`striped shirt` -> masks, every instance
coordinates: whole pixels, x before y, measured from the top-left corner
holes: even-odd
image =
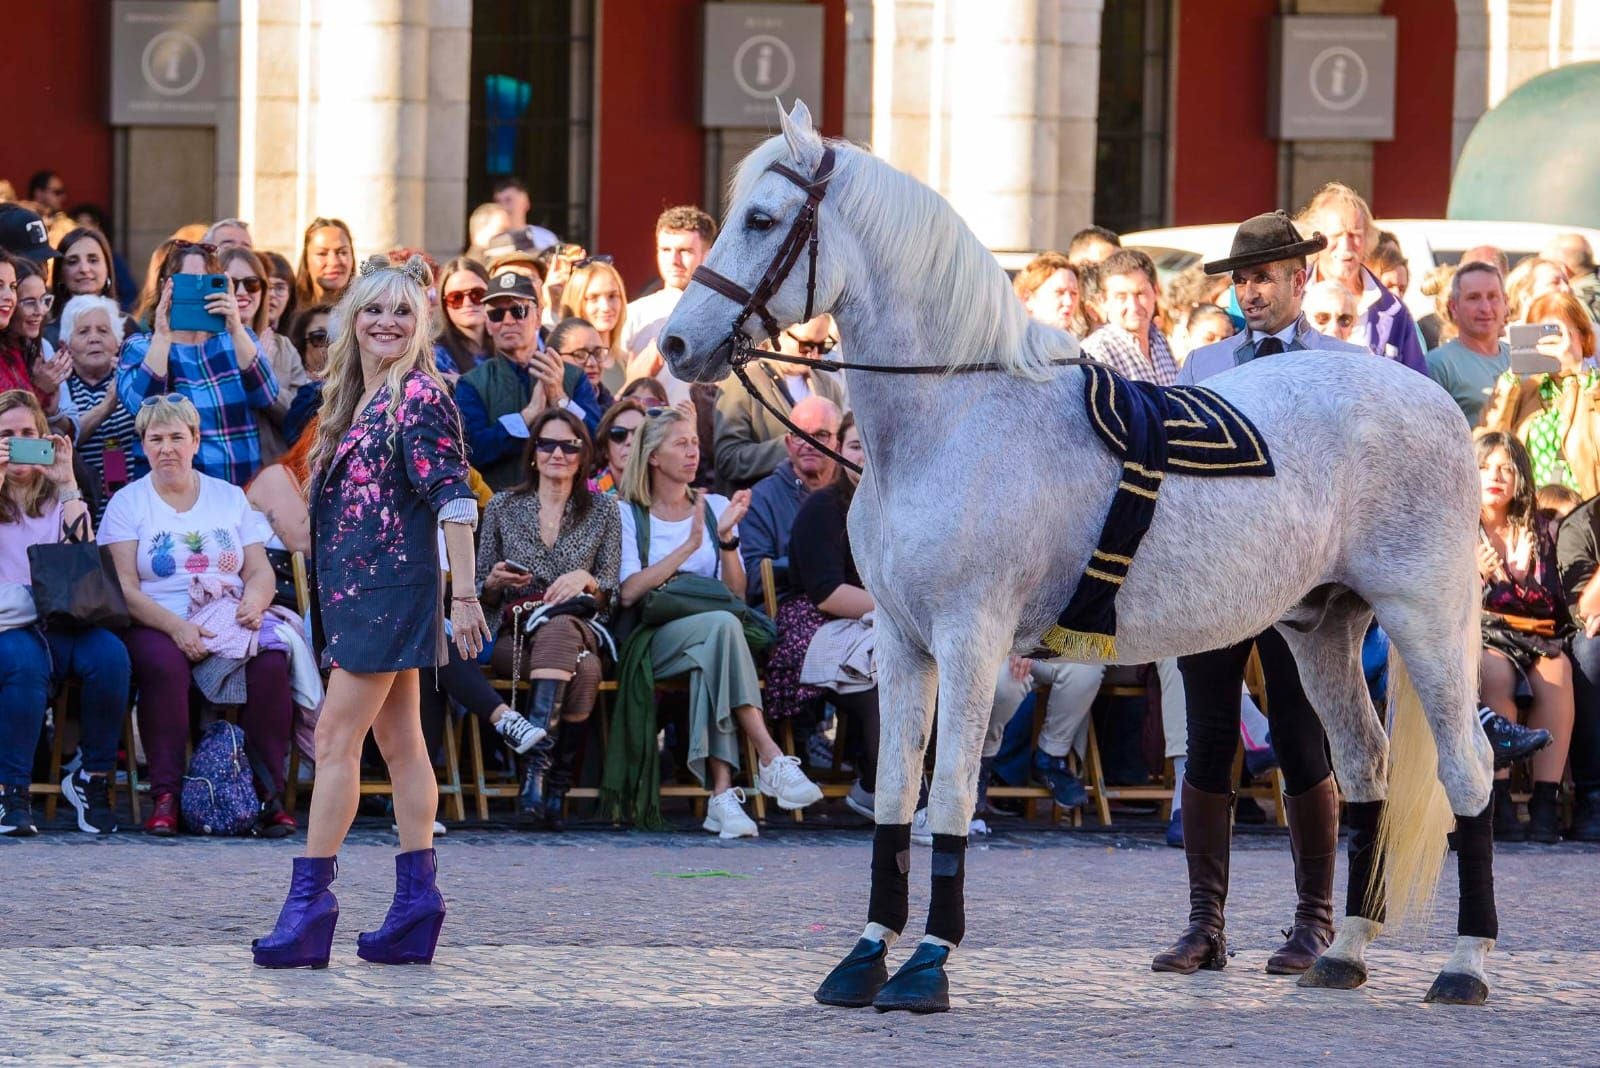
[[[1148,327],[1150,342],[1150,357],[1146,358],[1135,336],[1119,326],[1107,323],[1082,342],[1083,355],[1109,366],[1115,372],[1127,379],[1154,383],[1163,386],[1172,386],[1177,382],[1178,369],[1162,334],[1153,324]]]
[[[153,338],[151,334],[136,334],[125,339],[120,353],[117,381],[119,399],[126,410],[135,414],[146,397],[168,392],[181,393],[195,404],[201,421],[200,448],[193,467],[200,472],[243,487],[262,465],[255,412],[269,408],[278,393],[278,384],[268,360],[257,357],[247,370],[241,370],[231,336],[226,332],[207,336],[202,345],[171,343],[169,350],[167,375],[159,379],[144,362]],[[256,335],[246,330],[254,343]]]
[[[109,446],[120,445],[128,457],[130,479],[139,477],[143,472],[135,470],[133,447],[136,438],[134,414],[118,403],[93,432],[80,438],[75,446],[75,453],[101,483],[100,507],[93,520],[98,524],[114,487],[104,485],[103,453]],[[80,413],[87,414],[103,401],[114,379],[114,372],[97,384],[88,383],[75,372],[64,383]]]

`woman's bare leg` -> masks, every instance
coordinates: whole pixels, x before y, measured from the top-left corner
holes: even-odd
[[[1552,737],[1551,743],[1532,757],[1530,763],[1534,781],[1559,783],[1563,779],[1574,724],[1575,706],[1571,662],[1565,654],[1550,658],[1538,658],[1528,676],[1534,699],[1528,722],[1529,727],[1547,729]]]
[[[399,831],[401,853],[431,848],[433,841],[433,824],[438,808],[437,780],[421,727],[418,670],[410,669],[398,675],[372,726],[374,736],[388,769],[392,786],[395,816]]]
[[[710,781],[710,789],[712,794],[721,794],[732,787],[732,766],[726,762],[716,758],[708,757],[706,762]]]
[[[355,817],[359,802],[361,748],[366,736],[389,695],[396,678],[394,673],[355,674],[336,667],[332,673],[315,733],[316,771],[307,830],[306,857],[330,857],[337,854]]]
[[[764,766],[783,754],[769,733],[762,714],[762,710],[754,706],[744,705],[733,709],[734,716],[739,725],[751,739],[757,751],[760,763]]]

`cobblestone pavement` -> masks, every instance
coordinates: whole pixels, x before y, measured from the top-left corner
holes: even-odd
[[[825,1008],[810,1000],[813,986],[854,940],[864,914],[869,838],[864,830],[769,829],[759,841],[722,844],[697,836],[590,831],[558,836],[458,830],[440,842],[441,880],[451,912],[433,968],[381,968],[355,958],[354,933],[379,923],[392,887],[393,836],[372,828],[357,831],[340,859],[341,920],[333,965],[325,972],[269,972],[251,967],[247,942],[271,927],[297,843],[87,837],[62,831],[26,841],[0,840],[0,1058],[19,1062],[416,1064],[715,1061],[793,1064],[1058,1062],[1325,1063],[1336,1057],[1367,1063],[1600,1063],[1600,949],[1594,937],[1600,850],[1578,846],[1505,848],[1498,869],[1503,939],[1491,958],[1492,1002],[1479,1010],[1425,1006],[1420,999],[1452,945],[1454,877],[1448,871],[1431,931],[1386,937],[1371,954],[1372,980],[1361,992],[1308,992],[1261,970],[1292,905],[1290,859],[1283,837],[1240,834],[1235,851],[1228,935],[1237,952],[1226,971],[1181,978],[1150,973],[1149,957],[1175,933],[1186,906],[1181,854],[1145,836],[1014,829],[977,845],[969,855],[967,943],[951,961],[955,1012],[931,1018]],[[926,853],[913,858],[913,929],[919,929],[927,885]]]

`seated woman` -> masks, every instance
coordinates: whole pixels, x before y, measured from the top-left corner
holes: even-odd
[[[134,417],[118,400],[115,381],[117,355],[123,336],[123,320],[115,301],[108,297],[82,295],[71,297],[59,320],[61,342],[71,363],[72,372],[65,385],[81,415],[76,455],[97,485],[97,520],[110,496],[129,480],[133,460],[132,449]]]
[[[851,551],[846,518],[861,475],[840,464],[833,482],[809,495],[801,505],[790,533],[788,579],[792,590],[801,596],[787,598],[779,607],[780,642],[788,639],[787,622],[804,634],[808,648],[821,624],[832,619],[864,619],[876,609],[873,599],[865,589]],[[865,688],[832,686],[823,688],[832,704],[845,714],[842,722],[852,731],[859,775],[845,801],[852,810],[870,819],[873,815],[878,742],[878,691],[875,684]],[[860,466],[864,454],[852,412],[840,422],[840,454]],[[769,668],[768,687],[772,688],[775,669]],[[814,667],[811,656],[803,658],[807,667]]]
[[[520,814],[541,819],[552,829],[561,829],[565,799],[584,748],[601,678],[601,644],[595,630],[577,615],[558,615],[539,625],[530,637],[513,633],[529,609],[586,595],[596,599],[599,623],[605,623],[618,592],[621,534],[615,500],[587,488],[582,475],[591,462],[592,446],[580,419],[565,410],[549,409],[534,419],[523,461],[527,476],[517,485],[491,498],[480,523],[477,578],[485,611],[497,632],[490,661],[495,675],[528,683],[527,716],[511,708],[487,682],[475,661],[464,661],[456,651],[439,671],[439,687],[431,696],[424,685],[424,703],[447,695],[492,725],[521,758]]]
[[[565,361],[582,371],[594,390],[601,410],[608,409],[616,399],[603,381],[603,374],[610,350],[593,326],[586,320],[578,317],[567,317],[551,329],[546,341],[547,347],[559,354]]]
[[[148,761],[153,810],[145,825],[146,833],[169,837],[178,831],[178,800],[196,693],[193,669],[221,648],[234,655],[247,636],[246,697],[240,716],[263,804],[257,832],[269,838],[293,833],[297,824],[281,803],[293,715],[287,651],[273,628],[261,626],[275,593],[275,577],[263,546],[271,535],[261,515],[251,507],[241,489],[193,468],[200,445],[200,416],[187,397],[168,395],[148,398],[139,408],[135,426],[152,472],[128,485],[111,498],[99,534],[100,543],[110,548],[134,625],[125,635],[139,693],[137,722]],[[216,634],[191,622],[191,586],[200,579],[220,586],[239,601],[232,621],[247,634]]]
[[[111,632],[99,627],[69,630],[40,626],[31,591],[30,545],[58,543],[72,525],[81,522],[89,535],[87,508],[74,479],[71,442],[64,435],[49,436],[45,413],[31,390],[0,392],[0,835],[35,835],[29,793],[33,760],[53,688],[72,676],[80,681],[79,721],[82,767],[62,780],[62,794],[74,806],[80,831],[107,835],[117,829],[109,793],[109,775],[113,772],[127,700],[130,668],[127,651]],[[56,447],[53,464],[25,462],[11,456],[14,441],[47,439]]]
[[[646,406],[637,399],[627,398],[617,401],[608,408],[598,425],[595,440],[599,454],[590,483],[591,488],[615,498],[638,428],[646,419]]]
[[[1500,770],[1495,781],[1494,831],[1497,841],[1558,841],[1559,787],[1567,760],[1574,719],[1573,671],[1561,639],[1570,626],[1566,597],[1559,577],[1553,540],[1536,515],[1534,486],[1528,454],[1515,436],[1501,432],[1480,433],[1476,447],[1482,491],[1478,556],[1483,583],[1484,643],[1480,682],[1480,700],[1496,713],[1514,722],[1518,717],[1516,694],[1519,677],[1533,693],[1529,725],[1549,731],[1554,741],[1530,758],[1534,785],[1527,826],[1518,819],[1510,791],[1509,769]]]
[[[1514,434],[1528,450],[1535,485],[1562,484],[1581,493],[1586,499],[1600,492],[1600,375],[1585,366],[1596,350],[1595,328],[1584,306],[1568,292],[1540,296],[1530,305],[1528,323],[1555,325],[1560,332],[1543,337],[1537,345],[1541,353],[1560,361],[1558,371],[1521,377],[1509,371],[1500,376],[1482,418],[1482,427]]]
[[[740,764],[739,728],[747,732],[760,758],[755,777],[758,788],[786,810],[800,809],[821,799],[821,792],[800,770],[798,758],[783,755],[764,723],[757,671],[739,618],[728,611],[712,611],[676,618],[657,627],[650,640],[650,662],[655,679],[689,675],[688,757],[692,773],[712,791],[703,828],[724,838],[756,836],[759,829],[742,808],[743,792],[731,786]],[[746,580],[738,549],[738,522],[748,507],[748,491],[729,498],[690,490],[701,456],[694,422],[678,409],[665,409],[647,419],[636,437],[621,487],[621,605],[633,606],[681,572],[720,580],[737,600],[744,600]]]

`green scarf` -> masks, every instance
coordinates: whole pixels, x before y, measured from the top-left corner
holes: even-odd
[[[660,808],[660,764],[656,750],[655,685],[650,646],[656,628],[640,624],[632,631],[620,652],[617,673],[618,685],[612,711],[599,796],[599,809],[615,820],[631,821],[637,829],[659,830],[665,827]]]

